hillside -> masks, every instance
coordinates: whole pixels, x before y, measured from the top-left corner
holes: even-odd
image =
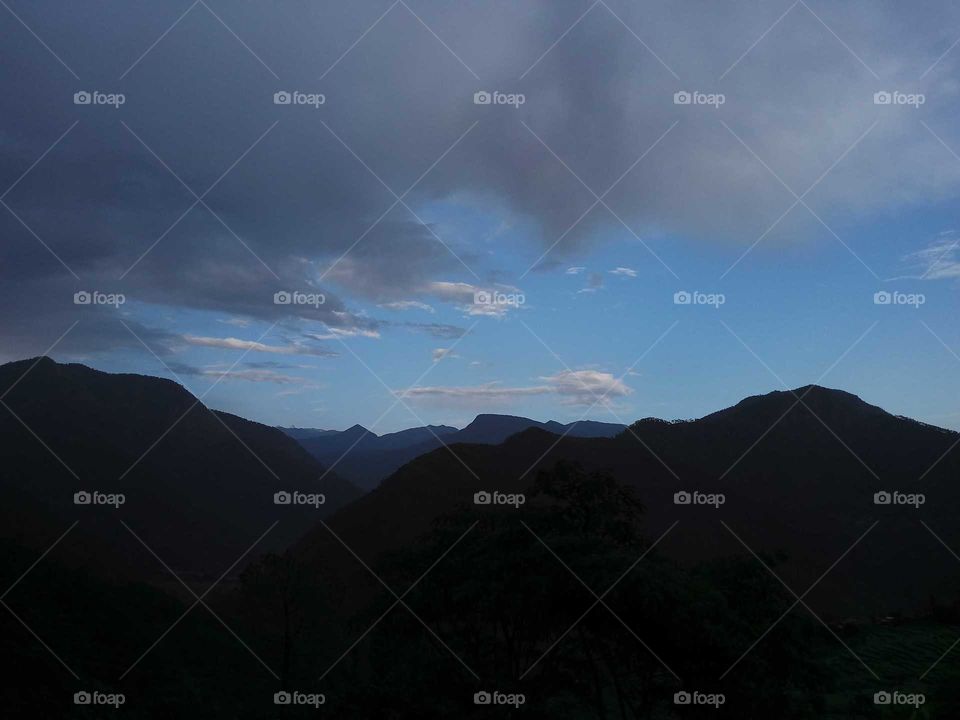
[[[525,491],[539,470],[551,467],[559,460],[576,461],[588,470],[610,470],[620,482],[634,487],[645,506],[649,535],[655,537],[675,521],[681,523],[663,545],[663,551],[685,562],[748,553],[723,522],[756,552],[787,557],[781,569],[784,579],[801,593],[878,520],[868,537],[810,594],[811,602],[825,612],[866,616],[926,609],[932,598],[957,595],[960,567],[920,522],[927,522],[949,545],[960,546],[955,517],[960,504],[958,434],[884,412],[847,393],[814,386],[749,398],[727,409],[690,422],[640,421],[614,438],[566,438],[532,428],[497,446],[459,444],[451,446],[458,458],[442,447],[404,466],[373,492],[331,518],[330,525],[364,557],[371,559],[425,531],[435,517],[471,501],[477,490]],[[874,505],[874,493],[882,490],[926,493],[926,503],[920,507]],[[674,505],[674,493],[683,490],[725,494],[721,508]],[[316,530],[299,544],[305,554],[320,552],[330,543],[324,531]]]
[[[122,520],[173,568],[190,574],[221,574],[275,522],[279,521],[257,549],[284,548],[316,521],[358,496],[357,490],[334,474],[328,474],[297,442],[273,428],[209,409],[177,383],[154,377],[106,374],[77,364],[64,365],[42,357],[0,366],[0,394],[6,407],[0,413],[0,464],[4,469],[0,495],[9,518],[2,532],[41,544],[47,534],[38,530],[60,527],[61,531],[78,519],[78,532],[71,546],[87,535],[110,548],[117,563],[143,567],[146,573],[164,572],[122,525]],[[326,502],[318,508],[274,505],[273,494],[282,490],[325,494]],[[119,507],[74,504],[74,494],[82,491],[125,496]]]

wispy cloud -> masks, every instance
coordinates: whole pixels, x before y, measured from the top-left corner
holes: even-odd
[[[435,309],[430,305],[423,302],[412,300],[406,300],[383,303],[377,306],[381,308],[400,311],[415,310],[422,310],[431,313],[435,313]]]
[[[240,380],[249,382],[264,383],[310,387],[315,386],[312,382],[305,378],[289,375],[268,369],[249,368],[241,369],[231,369],[227,366],[218,366],[196,367],[180,363],[174,363],[169,366],[176,374],[228,380]]]
[[[609,273],[616,276],[620,276],[632,278],[636,278],[638,275],[637,271],[631,268],[623,267],[618,267],[609,271]]]
[[[441,398],[472,401],[506,401],[512,398],[547,395],[560,396],[562,404],[586,406],[597,404],[603,406],[609,405],[614,399],[626,397],[634,391],[620,380],[609,373],[592,370],[567,370],[552,375],[539,377],[543,384],[528,386],[505,386],[498,382],[469,386],[438,386],[416,387],[394,392],[399,397],[415,400],[420,399]]]
[[[946,231],[939,235],[937,239],[925,248],[905,256],[904,262],[910,268],[911,274],[901,277],[912,279],[938,280],[960,278],[960,237],[956,237],[954,231]]]
[[[402,325],[415,331],[426,333],[436,338],[447,339],[454,339],[459,338],[466,334],[466,329],[455,325],[439,323],[419,323],[407,322]]]
[[[223,338],[188,335],[183,335],[182,340],[190,345],[235,350],[241,350],[286,355],[307,355],[319,357],[337,357],[338,353],[327,349],[299,344],[277,345],[269,345],[259,342],[239,339],[231,337]]]
[[[319,333],[305,332],[304,336],[308,337],[315,340],[333,340],[348,337],[361,337],[377,339],[381,337],[379,331],[369,329],[353,327],[349,328],[328,327],[326,333]]]
[[[616,398],[626,397],[634,391],[626,384],[609,373],[592,370],[565,370],[554,375],[541,378],[548,382],[553,391],[564,398],[564,404],[581,405],[591,405],[599,401],[599,404],[606,404]]]
[[[438,362],[441,360],[449,358],[459,358],[460,356],[448,348],[437,348],[432,351],[432,357],[434,362]]]
[[[525,304],[526,299],[521,289],[509,285],[497,284],[482,286],[461,282],[436,281],[429,284],[426,291],[437,298],[454,304],[467,315],[474,316],[503,317],[512,310],[516,310]]]

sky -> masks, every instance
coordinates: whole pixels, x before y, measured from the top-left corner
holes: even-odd
[[[584,417],[611,422],[698,417],[756,394],[814,383],[844,389],[897,414],[960,430],[960,204],[960,5],[944,2],[627,2],[623,0],[356,0],[352,2],[31,2],[4,0],[0,17],[0,362],[44,355],[109,371],[174,378],[210,406],[268,424],[339,429],[358,423],[379,433],[430,423],[463,426],[483,411],[570,422]]]

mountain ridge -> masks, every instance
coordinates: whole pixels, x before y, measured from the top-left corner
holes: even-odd
[[[318,519],[359,496],[359,490],[323,467],[293,439],[274,428],[207,407],[180,384],[168,379],[142,375],[106,373],[77,363],[61,364],[42,356],[0,366],[0,464],[4,469],[0,492],[6,501],[15,501],[25,515],[48,518],[47,526],[83,519],[83,531],[118,549],[115,564],[142,565],[163,574],[163,568],[139,558],[143,550],[130,534],[135,533],[173,568],[192,573],[222,572],[263,532],[262,550],[285,548]],[[273,496],[277,491],[321,492],[327,501],[319,508],[277,508]],[[76,505],[75,492],[124,495],[124,502],[114,507]]]
[[[804,399],[813,409],[795,401],[809,386],[755,396],[697,420],[674,422],[641,420],[613,438],[561,437],[533,426],[496,446],[466,443],[435,449],[402,466],[374,490],[329,518],[328,525],[363,557],[373,560],[422,534],[443,515],[473,505],[474,492],[526,493],[536,475],[562,461],[580,464],[588,472],[609,471],[617,481],[633,487],[646,508],[647,535],[654,539],[679,522],[660,549],[684,564],[749,552],[744,546],[784,558],[776,573],[799,592],[811,586],[836,558],[844,557],[844,567],[828,574],[810,593],[810,606],[832,617],[869,613],[922,612],[934,597],[949,597],[960,591],[960,575],[950,554],[936,552],[937,544],[919,520],[938,530],[950,547],[960,543],[954,518],[960,506],[960,449],[957,432],[900,418],[845,391],[816,387]],[[878,491],[922,492],[931,498],[919,509],[875,504]],[[674,494],[680,491],[723,494],[726,502],[720,508],[676,505]],[[309,558],[327,557],[329,539],[316,530],[301,539],[296,551]]]

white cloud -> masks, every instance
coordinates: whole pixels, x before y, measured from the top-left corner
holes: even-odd
[[[576,275],[581,273],[587,269],[582,266],[575,266],[573,267],[569,267],[565,272],[565,274],[570,275]]]
[[[287,385],[304,385],[309,382],[304,378],[292,376],[269,370],[245,369],[224,371],[214,370],[202,370],[199,374],[203,376],[246,381],[262,383],[271,383]]]
[[[570,370],[539,378],[543,381],[542,385],[509,387],[496,382],[472,386],[438,386],[416,387],[394,393],[399,397],[412,400],[438,398],[481,402],[494,400],[507,401],[513,398],[546,395],[560,396],[562,404],[588,406],[596,405],[609,406],[613,399],[626,397],[632,393],[632,389],[609,373],[592,370]]]
[[[613,270],[610,270],[609,273],[613,275],[634,278],[636,278],[638,275],[637,271],[633,269],[625,267],[618,267]]]
[[[488,286],[482,286],[459,282],[433,281],[425,288],[426,292],[440,299],[457,305],[458,309],[470,316],[502,317],[512,310],[516,310],[524,305],[526,298],[521,289],[512,286],[499,284]]]
[[[540,378],[548,383],[556,394],[563,396],[565,404],[581,405],[608,404],[612,399],[625,397],[631,394],[633,390],[610,373],[593,370],[566,370],[556,374]]]
[[[305,336],[316,340],[332,340],[347,337],[362,337],[378,339],[380,335],[379,331],[360,328],[344,328],[328,327],[326,333],[314,333],[308,332],[304,333]]]
[[[411,310],[415,309],[433,313],[435,312],[434,308],[429,304],[413,300],[405,300],[403,301],[399,301],[384,303],[377,306],[382,308],[401,311]]]
[[[435,397],[481,399],[507,399],[517,396],[543,395],[552,392],[551,388],[546,386],[522,387],[505,387],[497,381],[477,386],[436,386],[416,387],[394,393],[399,397],[411,399]]]
[[[452,358],[457,358],[461,357],[450,349],[446,348],[437,348],[432,351],[432,357],[434,362],[437,362],[443,359]]]
[[[918,279],[935,280],[960,278],[960,238],[953,237],[953,231],[946,231],[939,234],[939,238],[927,247],[906,256],[904,260],[912,269],[915,274],[905,276],[911,279]]]
[[[295,344],[285,345],[268,345],[260,342],[244,340],[230,337],[224,338],[185,335],[181,338],[190,345],[219,348],[233,350],[240,350],[285,355],[308,355],[320,357],[333,357],[339,354],[326,349]]]

